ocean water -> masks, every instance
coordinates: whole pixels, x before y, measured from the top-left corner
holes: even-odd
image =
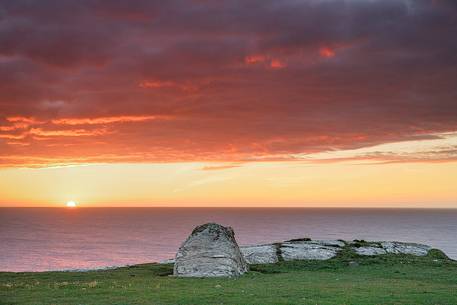
[[[302,237],[309,237],[315,239],[339,239],[392,240],[423,243],[441,249],[451,257],[457,260],[457,210],[381,209],[329,209],[307,208],[300,209],[208,208],[78,208],[74,209],[58,208],[0,208],[0,271],[37,271],[96,268],[152,262],[174,257],[175,252],[195,226],[208,222],[216,222],[233,227],[239,244],[243,245],[273,242]]]

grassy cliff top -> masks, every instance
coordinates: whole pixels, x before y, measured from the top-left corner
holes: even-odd
[[[0,273],[0,304],[28,304],[32,305],[51,304],[88,304],[92,305],[107,304],[291,304],[457,304],[457,262],[449,259],[439,250],[431,250],[427,256],[421,257],[406,255],[384,255],[373,257],[361,257],[347,249],[334,258],[326,261],[294,261],[265,265],[251,265],[251,271],[238,278],[220,278],[204,279],[171,277],[173,265],[146,264],[101,271],[79,272],[5,273]]]

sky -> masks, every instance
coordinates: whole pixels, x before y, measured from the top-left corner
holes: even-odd
[[[341,207],[457,207],[457,3],[452,0],[346,0],[222,1],[192,0],[182,1],[110,0],[50,1],[1,0],[0,5],[0,206],[62,206],[69,200],[77,201],[80,206],[216,206]]]

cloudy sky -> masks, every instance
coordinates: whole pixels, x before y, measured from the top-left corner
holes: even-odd
[[[220,1],[198,0],[176,1],[49,1],[2,0],[0,4],[0,168],[0,201],[3,205],[24,203],[53,204],[71,197],[94,204],[118,201],[122,204],[199,203],[260,205],[264,202],[296,205],[369,203],[444,205],[457,207],[457,195],[453,195],[451,181],[457,179],[457,3],[452,0],[348,0]],[[88,192],[88,181],[92,180],[111,188],[132,183],[134,192],[119,191],[109,198],[94,190]],[[379,183],[399,176],[404,180],[395,192],[387,185],[378,189]],[[361,193],[360,184],[343,173],[358,176],[378,192]],[[24,195],[23,188],[31,188],[38,179],[42,192]],[[157,179],[169,183],[157,190],[148,183]],[[429,178],[410,189],[419,175]],[[52,185],[72,181],[56,190]],[[343,183],[344,190],[330,191]],[[305,190],[311,183],[320,185]]]

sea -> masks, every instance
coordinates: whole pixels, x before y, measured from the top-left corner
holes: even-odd
[[[431,209],[363,209],[341,208],[72,208],[0,208],[0,271],[22,272],[26,271],[85,270],[154,262],[172,258],[181,244],[187,237],[195,226],[210,222],[216,222],[233,228],[237,242],[241,245],[269,243],[296,238],[307,237],[314,239],[342,239],[347,240],[360,239],[377,241],[388,240],[423,243],[442,250],[451,258],[457,259],[457,210]]]

